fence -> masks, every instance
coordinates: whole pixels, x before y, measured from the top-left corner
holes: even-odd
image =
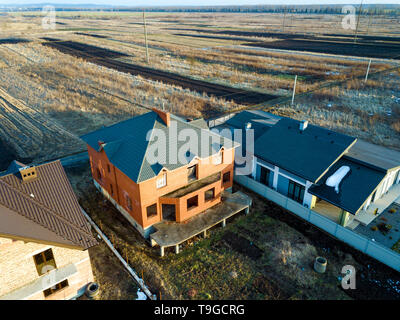
[[[358,234],[351,230],[343,227],[318,213],[275,191],[247,176],[241,175],[235,175],[234,179],[238,183],[262,196],[269,200],[274,202],[303,219],[323,230],[327,232],[336,238],[346,243],[356,249],[364,253],[398,271],[400,271],[400,254],[363,236]]]
[[[220,117],[208,119],[206,120],[209,127],[210,128],[212,128],[219,125],[224,123],[235,115],[237,113],[232,113],[222,116],[218,116]]]

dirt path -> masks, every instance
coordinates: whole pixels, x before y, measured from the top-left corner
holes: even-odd
[[[115,60],[111,59],[117,56],[117,53],[114,51],[92,46],[88,46],[82,43],[71,41],[60,41],[55,39],[47,38],[43,45],[49,46],[58,50],[64,53],[72,55],[111,69],[135,75],[140,75],[149,79],[179,86],[183,88],[188,89],[220,98],[223,98],[229,101],[232,100],[240,104],[250,105],[267,101],[278,97],[273,95],[259,92],[235,88],[194,79],[170,72],[155,69]],[[120,55],[125,55],[121,53]]]
[[[47,115],[27,106],[20,100],[16,99],[0,88],[0,135],[3,141],[21,157],[26,158],[38,158],[45,157],[57,150],[58,154],[70,153],[78,147],[82,148],[82,143],[79,138],[67,131]]]

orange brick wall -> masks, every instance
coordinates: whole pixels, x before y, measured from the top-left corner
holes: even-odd
[[[93,178],[111,195],[116,202],[121,205],[144,229],[162,220],[160,197],[187,185],[188,184],[187,173],[187,167],[182,167],[172,171],[166,171],[167,175],[167,186],[157,189],[156,182],[162,176],[163,172],[158,176],[137,184],[130,179],[117,168],[112,165],[103,150],[98,152],[88,145],[88,150]],[[233,169],[234,149],[223,150],[223,163],[215,166],[210,159],[202,160],[198,160],[197,178],[202,179],[221,171],[221,181],[223,173],[231,171],[231,181],[223,186],[220,183],[216,190],[216,195],[221,193],[222,190],[231,187],[233,183]],[[199,206],[186,213],[186,201],[180,201],[180,208],[177,207],[177,219],[183,221],[196,214],[210,207],[210,203],[204,203],[200,194],[199,199]],[[158,215],[148,218],[146,208],[152,204],[157,204]],[[128,194],[132,201],[132,211],[127,207],[124,195],[124,193]],[[98,167],[103,177],[102,182],[97,178],[96,171]],[[111,192],[110,184],[113,184],[113,196]],[[108,172],[108,164],[110,167],[110,172]],[[219,202],[215,201],[213,205]]]

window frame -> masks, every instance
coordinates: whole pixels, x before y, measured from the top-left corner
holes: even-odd
[[[219,165],[223,163],[223,154],[222,149],[220,152],[212,157],[212,161],[213,165]],[[215,160],[218,159],[218,161]]]
[[[269,186],[269,181],[271,173],[271,170],[263,166],[260,166],[260,177],[259,182],[267,186]],[[266,172],[265,179],[265,181],[263,181],[263,172]]]
[[[212,188],[211,188],[205,191],[204,194],[204,198],[206,202],[211,201],[215,199],[215,187],[214,187]],[[207,197],[207,192],[209,192],[212,191],[212,196],[211,198]]]
[[[164,171],[162,177],[158,178],[156,181],[156,188],[159,189],[160,189],[166,186],[167,184],[167,173],[165,172]],[[160,182],[161,180],[161,184]]]
[[[45,298],[47,298],[56,293],[68,287],[69,287],[69,283],[67,279],[64,280],[54,285],[56,288],[57,289],[54,289],[51,287],[43,291]],[[50,293],[49,294],[45,293],[48,292],[50,289]]]
[[[187,211],[197,208],[199,205],[199,197],[200,196],[196,195],[192,197],[187,199],[186,202],[186,207]],[[196,200],[194,205],[190,205],[189,207],[189,202],[193,200],[194,199]]]
[[[222,177],[222,181],[224,185],[230,183],[231,181],[231,171],[226,171],[228,172],[223,173]],[[227,181],[225,178],[227,174],[229,177],[229,178]]]
[[[130,212],[131,210],[132,212],[133,207],[132,206],[132,200],[129,195],[130,194],[125,194],[125,198],[126,206]]]
[[[188,173],[187,171],[187,176],[188,182],[196,181],[198,178],[198,165],[196,164],[188,167],[187,166]],[[190,175],[189,173],[192,168],[194,168],[194,178],[190,178],[193,174],[193,173],[192,171]]]
[[[152,218],[158,216],[158,210],[157,203],[155,203],[146,207],[146,214],[147,218]],[[155,211],[154,212],[149,214],[149,209],[153,209],[154,207]]]
[[[297,202],[302,204],[304,201],[305,187],[302,185],[294,181],[289,179],[288,192],[288,198],[289,198]]]
[[[57,269],[57,267],[52,249],[50,248],[39,253],[34,255],[33,258],[39,277],[45,274],[45,272],[42,272],[44,266],[51,266],[55,269]],[[40,257],[42,260],[41,264],[36,260]],[[51,258],[45,255],[47,254],[51,254]],[[50,271],[51,269],[47,271],[46,272],[46,273]]]

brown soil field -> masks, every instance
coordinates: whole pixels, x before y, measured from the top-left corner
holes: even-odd
[[[126,55],[121,53],[81,43],[69,41],[50,40],[49,42],[44,43],[44,45],[50,46],[64,53],[70,54],[109,68],[134,75],[139,75],[149,79],[165,83],[179,86],[183,88],[188,89],[216,97],[234,101],[241,104],[255,104],[276,98],[276,96],[264,94],[247,90],[231,88],[230,87],[204,82],[206,81],[195,80],[172,73],[141,66],[113,60],[107,58],[112,58]]]
[[[244,45],[256,46],[266,48],[290,50],[300,51],[315,52],[327,54],[332,54],[354,56],[375,58],[396,59],[400,59],[400,45],[391,43],[354,43],[339,41],[308,40],[292,39],[290,40],[282,40],[270,42],[246,43]]]

